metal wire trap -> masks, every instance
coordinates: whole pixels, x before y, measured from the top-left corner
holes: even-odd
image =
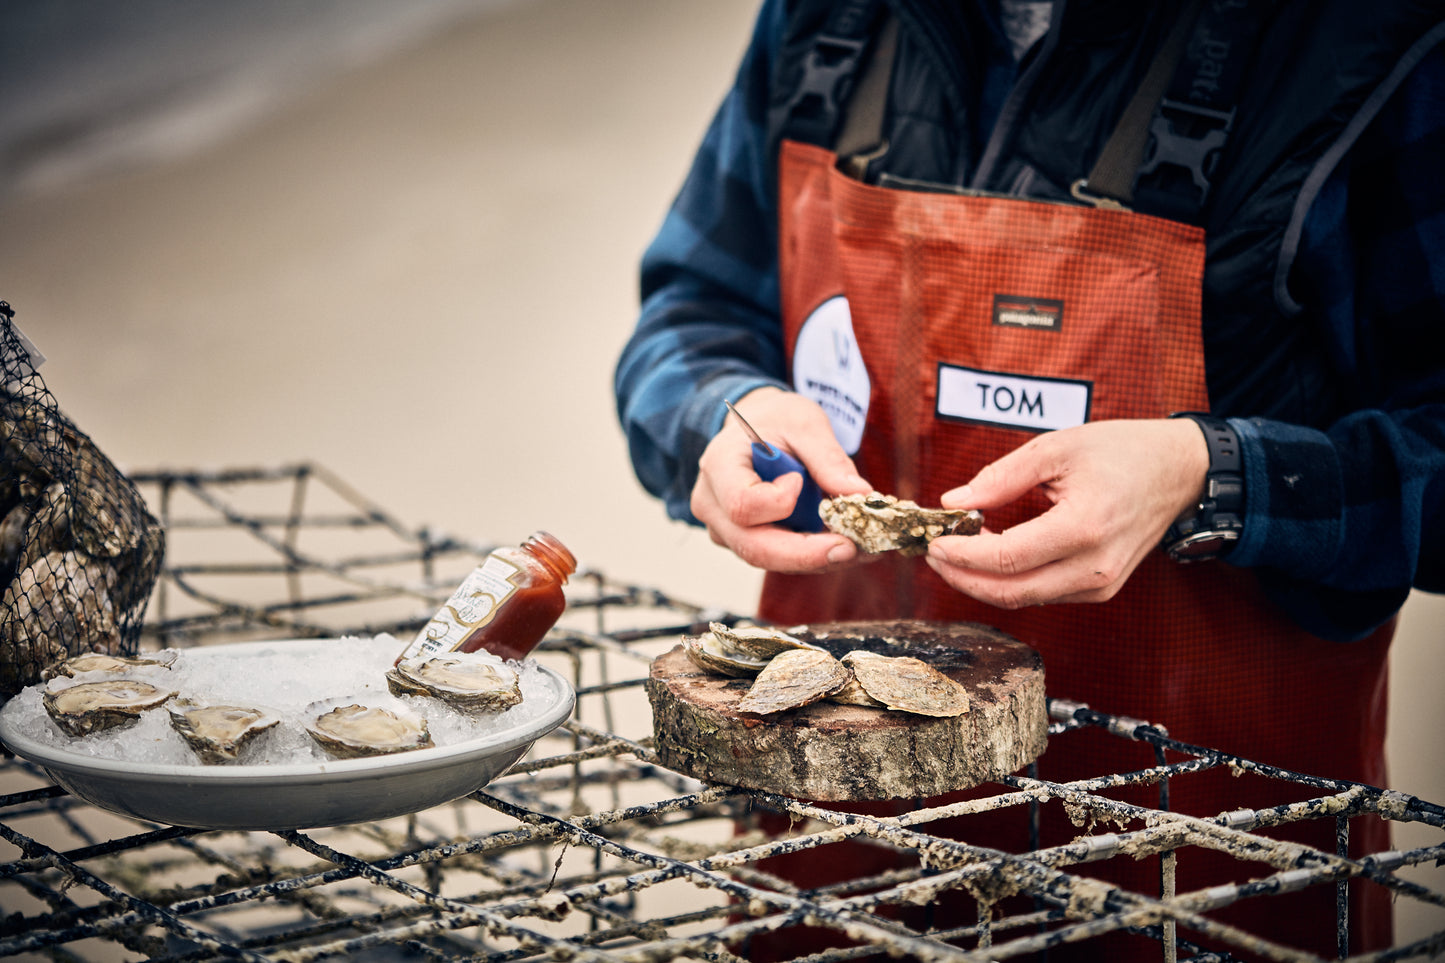
[[[54,787],[44,772],[17,758],[0,763],[0,956],[62,959],[249,960],[732,960],[801,925],[854,943],[803,957],[811,963],[889,954],[928,960],[1044,959],[1127,932],[1157,959],[1300,961],[1322,957],[1265,941],[1219,915],[1233,905],[1270,905],[1290,891],[1325,891],[1337,897],[1332,941],[1348,938],[1350,888],[1377,887],[1440,912],[1438,930],[1362,960],[1421,959],[1445,951],[1445,894],[1412,881],[1411,871],[1445,859],[1445,807],[1386,790],[1286,771],[1172,740],[1163,728],[1051,699],[1050,751],[1081,739],[1125,740],[1140,749],[1142,766],[1061,785],[1026,772],[939,805],[876,815],[690,780],[656,764],[643,682],[650,660],[710,620],[736,618],[589,572],[569,585],[569,611],[535,656],[570,680],[579,694],[575,714],[506,775],[468,797],[409,816],[345,827],[281,832],[220,832],[159,826],[100,810]],[[151,504],[167,524],[170,555],[143,643],[147,647],[414,629],[486,547],[411,531],[312,465],[274,471],[140,474],[138,483],[170,489]],[[1223,775],[1290,786],[1289,804],[1196,818],[1170,811],[1169,798],[1190,781]],[[789,860],[823,861],[858,844],[918,858],[839,882],[797,883],[775,870]],[[1429,831],[1429,845],[1344,857],[1352,825],[1380,818]],[[1062,820],[1074,828],[1065,842],[1006,852],[969,828],[999,818],[1037,829]],[[1189,868],[1200,859],[1225,859],[1239,868],[1228,884],[1189,888]],[[1324,824],[1339,844],[1333,849],[1290,844],[1276,830],[1294,824]],[[1102,881],[1111,865],[1148,865],[1151,885],[1132,889]]]

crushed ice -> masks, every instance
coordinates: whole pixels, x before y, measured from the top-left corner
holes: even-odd
[[[328,707],[352,702],[395,709],[399,704],[423,715],[437,747],[457,746],[525,725],[557,706],[557,695],[552,680],[530,659],[510,664],[518,671],[523,702],[501,712],[463,712],[431,697],[391,695],[383,675],[406,645],[384,633],[371,638],[351,637],[328,641],[304,640],[227,652],[228,647],[180,649],[172,666],[139,666],[124,672],[125,677],[145,681],[199,702],[249,706],[267,710],[282,720],[244,747],[234,765],[277,765],[333,761],[304,730],[309,710],[318,702]],[[42,684],[26,688],[3,707],[7,722],[44,745],[83,755],[145,764],[204,765],[172,726],[166,707],[145,711],[134,725],[75,738],[65,734],[41,705]],[[115,677],[96,672],[53,681],[56,686]]]

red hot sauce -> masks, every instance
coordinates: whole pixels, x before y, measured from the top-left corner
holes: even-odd
[[[547,532],[536,532],[519,547],[497,548],[471,573],[396,660],[425,657],[451,651],[470,652],[481,649],[505,659],[520,660],[530,652],[557,621],[567,606],[563,587],[576,568],[575,556],[558,540]]]

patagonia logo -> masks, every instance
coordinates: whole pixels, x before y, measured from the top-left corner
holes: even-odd
[[[1012,295],[995,294],[993,301],[993,324],[1001,326],[1056,331],[1062,328],[1063,301]]]
[[[1054,379],[987,371],[940,363],[938,369],[935,415],[942,419],[1042,432],[1081,425],[1088,421],[1093,382],[1070,379]]]

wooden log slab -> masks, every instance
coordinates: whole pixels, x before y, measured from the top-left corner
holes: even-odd
[[[920,658],[964,685],[971,705],[962,716],[935,718],[884,709],[822,702],[767,717],[738,711],[736,706],[753,682],[700,670],[678,646],[654,659],[646,686],[652,707],[655,747],[662,764],[700,780],[758,789],[809,800],[847,801],[926,797],[966,788],[1017,771],[1044,752],[1047,733],[1043,664],[1038,652],[997,630],[980,624],[891,621],[822,623],[788,628],[788,632],[840,656],[855,649]]]

